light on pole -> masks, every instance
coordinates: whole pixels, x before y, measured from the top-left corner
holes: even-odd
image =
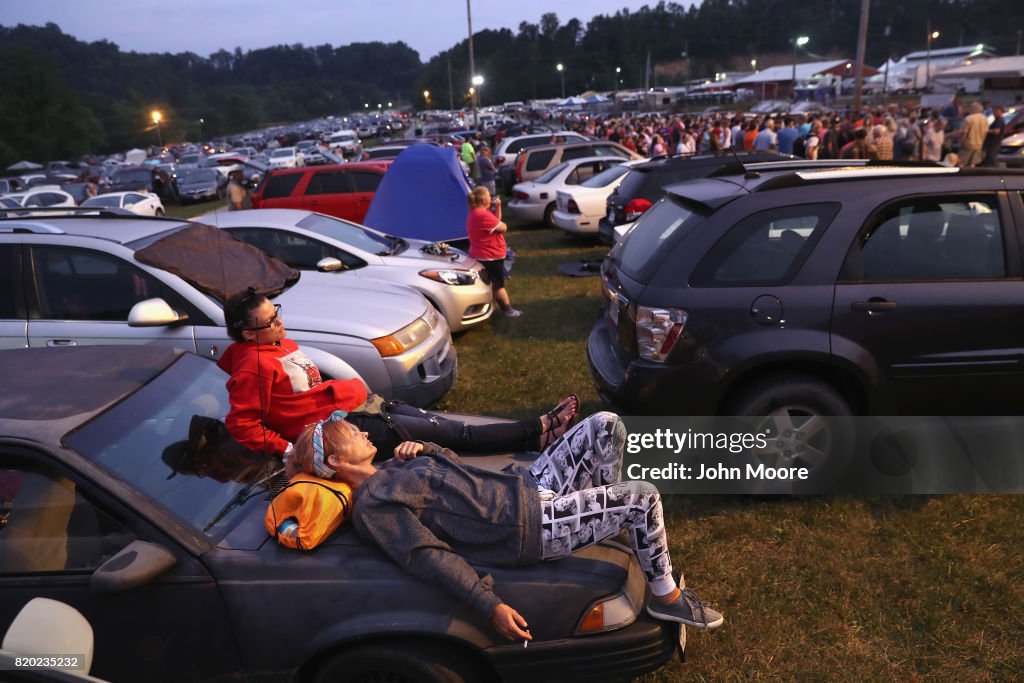
[[[615,72],[616,72],[615,81],[613,89],[617,90],[619,85],[621,82],[620,77],[621,71],[621,67],[616,67]]]
[[[928,91],[930,84],[931,69],[930,68],[930,54],[932,41],[936,39],[940,36],[940,31],[931,31],[931,24],[929,18],[928,25],[926,57],[926,79],[924,87],[924,91]]]
[[[430,94],[429,90],[425,90],[423,91],[423,95],[425,106],[425,108],[429,108],[430,102]]]
[[[805,36],[802,36],[792,39],[793,47],[792,86],[795,100],[796,95],[795,94],[797,82],[796,81],[796,72],[797,50],[798,47],[802,47],[809,42],[809,37]]]
[[[471,89],[473,108],[474,127],[479,129],[477,109],[480,101],[480,91],[485,79],[479,75],[475,75],[472,79],[473,88]]]
[[[202,141],[203,135],[203,126],[205,122],[204,118],[200,118],[198,121],[199,127],[199,135],[200,141]]]
[[[160,127],[160,123],[162,119],[161,113],[157,110],[153,110],[151,113],[152,120],[155,125],[158,138],[158,143],[162,148],[162,139]]]
[[[564,75],[564,66],[561,62],[556,65],[556,69],[559,73],[561,81],[561,96],[564,100],[565,96]]]

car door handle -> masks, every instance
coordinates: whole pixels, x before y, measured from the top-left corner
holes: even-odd
[[[851,309],[855,311],[879,312],[895,310],[897,306],[896,302],[889,301],[881,298],[872,298],[866,301],[857,301],[851,303]]]
[[[60,347],[77,346],[77,341],[69,339],[51,339],[46,342],[46,347]]]

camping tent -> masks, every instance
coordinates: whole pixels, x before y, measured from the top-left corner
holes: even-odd
[[[24,160],[11,165],[6,169],[9,171],[14,172],[38,170],[44,167],[40,164]]]
[[[452,148],[423,144],[412,144],[399,154],[389,168],[377,189],[364,222],[369,227],[398,236],[433,241],[449,241],[466,237],[466,223],[468,215],[467,197],[470,186]]]

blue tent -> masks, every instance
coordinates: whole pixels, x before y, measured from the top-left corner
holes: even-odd
[[[367,226],[396,236],[434,241],[451,241],[466,237],[466,223],[468,215],[467,195],[471,188],[456,157],[455,150],[449,147],[443,148],[428,144],[413,144],[399,154],[382,179],[364,221]]]

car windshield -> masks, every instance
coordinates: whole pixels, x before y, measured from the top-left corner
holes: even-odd
[[[215,181],[220,172],[213,170],[207,170],[196,170],[188,173],[182,178],[182,184],[202,183]]]
[[[120,196],[100,196],[92,197],[84,202],[81,206],[112,207],[120,207]]]
[[[568,167],[568,163],[564,162],[555,166],[537,178],[534,182],[538,184],[546,184],[551,182]]]
[[[190,164],[197,164],[200,160],[200,155],[193,154],[191,155],[185,155],[180,159],[179,164],[183,165]]]
[[[271,157],[274,158],[288,157],[293,156],[295,151],[294,148],[283,148],[276,150],[272,153]]]
[[[275,470],[275,462],[244,448],[226,436],[223,422],[230,407],[223,372],[211,361],[192,355],[184,355],[162,373],[131,396],[65,438],[66,444],[194,528],[216,538],[227,532],[238,518],[237,507],[217,519],[238,494]],[[256,485],[257,496],[264,489]]]
[[[303,219],[297,223],[298,227],[306,229],[358,249],[378,255],[387,255],[394,252],[396,238],[380,235],[354,223],[318,214],[313,214]]]
[[[622,165],[615,165],[603,171],[581,183],[581,186],[591,188],[602,188],[607,186],[625,174],[630,170],[629,167]]]

